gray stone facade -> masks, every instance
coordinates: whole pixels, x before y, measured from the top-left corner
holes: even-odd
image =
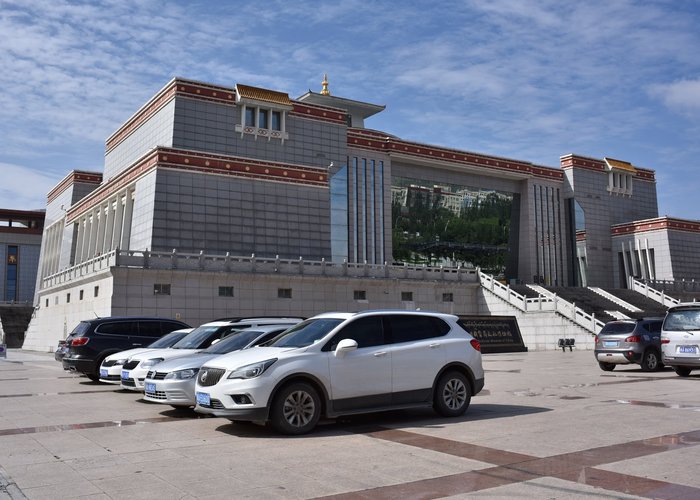
[[[291,278],[269,270],[202,272],[202,268],[172,267],[166,270],[150,267],[148,255],[189,255],[209,259],[246,257],[316,262],[320,265],[399,266],[409,261],[397,256],[402,251],[421,266],[473,268],[478,259],[492,259],[502,281],[562,286],[578,284],[582,259],[586,260],[586,284],[610,287],[624,281],[613,242],[612,225],[658,217],[654,172],[615,160],[562,156],[558,169],[528,162],[413,142],[365,127],[365,121],[384,107],[310,92],[294,100],[282,92],[239,85],[228,87],[178,78],[171,81],[107,139],[104,174],[71,173],[50,193],[40,268],[37,322],[49,331],[40,334],[44,340],[28,338],[29,345],[50,345],[84,314],[155,314],[182,318],[194,325],[224,315],[277,314],[311,315],[329,309],[359,309],[369,307],[429,308],[467,314],[481,312],[472,284],[445,289],[441,282],[416,278],[390,279],[386,276],[318,278],[303,272]],[[395,207],[393,196],[415,194],[430,206],[419,230],[397,234],[397,224],[411,222],[392,215],[393,208],[409,214],[408,206]],[[130,268],[103,269],[104,258],[141,252],[146,259]],[[488,244],[449,233],[458,222],[470,231],[491,232],[506,228]],[[505,211],[498,217],[469,220],[464,214],[490,201]],[[173,294],[167,297],[154,295],[153,286],[170,283]],[[233,286],[234,298],[212,295],[219,287]],[[414,287],[412,301],[403,301],[400,293],[405,286]],[[275,296],[279,288],[292,289],[292,300]],[[366,302],[349,299],[355,291],[366,291]],[[66,303],[66,294],[76,295],[84,299]],[[576,221],[578,212],[585,214],[585,221]],[[657,251],[658,270],[664,266]],[[443,295],[454,300],[442,305]],[[673,240],[681,248],[687,243]]]

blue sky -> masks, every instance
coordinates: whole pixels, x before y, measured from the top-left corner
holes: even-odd
[[[625,160],[656,171],[660,215],[700,220],[700,204],[696,204],[700,181],[700,2],[687,0],[632,1],[620,0],[557,1],[497,0],[364,2],[360,1],[133,1],[0,0],[0,208],[44,209],[47,192],[72,169],[103,171],[104,140],[175,75],[228,86],[240,83],[283,91],[296,98],[310,89],[317,91],[326,72],[334,95],[385,105],[388,109],[367,121],[365,125],[411,140],[528,161],[558,168],[560,156],[568,153]]]

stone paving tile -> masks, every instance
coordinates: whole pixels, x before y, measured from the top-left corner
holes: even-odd
[[[0,464],[29,498],[222,498],[305,498],[323,496],[343,498],[408,498],[419,494],[432,498],[446,495],[461,498],[561,498],[700,497],[697,471],[700,467],[700,447],[692,440],[700,426],[695,418],[700,407],[696,376],[681,379],[671,371],[647,374],[634,367],[619,368],[611,373],[599,371],[591,352],[541,352],[483,356],[487,382],[484,394],[473,397],[470,412],[457,419],[440,419],[429,409],[389,412],[325,422],[311,435],[292,438],[278,435],[263,426],[232,424],[223,419],[193,417],[160,405],[138,403],[140,395],[70,377],[47,355],[23,364],[0,362]],[[70,478],[75,488],[59,484],[51,491],[53,476]],[[675,433],[692,442],[673,443]]]

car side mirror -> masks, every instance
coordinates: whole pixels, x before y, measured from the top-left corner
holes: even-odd
[[[342,339],[338,344],[334,352],[336,357],[342,357],[358,348],[358,345],[356,341],[352,339]]]
[[[214,339],[211,343],[210,345],[213,345],[217,343],[222,339],[218,338],[216,339]]]

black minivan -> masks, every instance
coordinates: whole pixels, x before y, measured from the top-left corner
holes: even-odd
[[[165,318],[149,317],[107,317],[81,321],[66,339],[68,351],[62,358],[63,369],[80,372],[84,374],[94,381],[99,380],[99,368],[104,358],[109,355],[123,350],[147,346],[164,335],[179,329],[190,328],[186,323]]]

